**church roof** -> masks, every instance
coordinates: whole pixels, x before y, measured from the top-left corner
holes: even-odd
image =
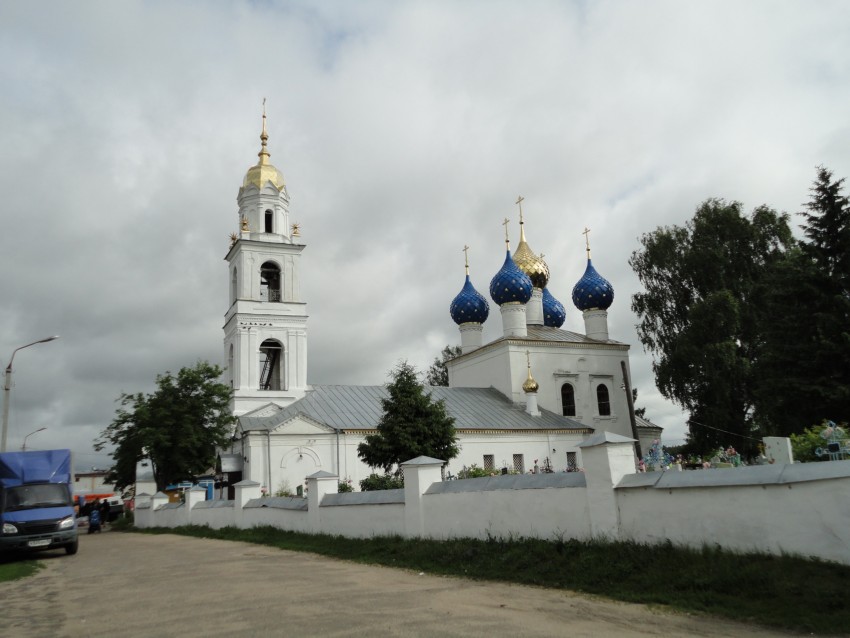
[[[389,396],[386,386],[320,385],[311,387],[305,397],[272,415],[252,417],[250,413],[238,417],[240,426],[244,431],[259,430],[274,430],[282,423],[296,416],[301,415],[337,430],[353,430],[376,429],[383,413],[381,401]],[[455,429],[460,430],[508,430],[523,431],[546,430],[566,430],[587,431],[591,429],[577,421],[540,408],[540,416],[531,417],[522,406],[514,404],[494,388],[454,388],[435,386],[425,386],[434,400],[443,400],[448,414],[455,419]]]

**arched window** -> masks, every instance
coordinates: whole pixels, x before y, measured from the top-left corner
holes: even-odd
[[[264,218],[264,233],[273,233],[273,214],[272,210],[266,210]]]
[[[234,386],[235,371],[234,370],[234,346],[231,342],[229,349],[228,358],[228,368],[230,379],[230,385],[232,389]]]
[[[280,269],[277,265],[272,262],[266,262],[261,266],[260,299],[264,301],[277,302],[281,301],[281,293],[280,286],[281,282]]]
[[[268,339],[260,345],[260,390],[284,390],[282,382],[283,376],[282,372],[283,360],[283,349],[280,343],[274,340]]]
[[[611,416],[611,411],[609,393],[607,386],[604,384],[599,384],[596,390],[598,407],[598,414],[601,416]]]
[[[238,284],[238,277],[237,268],[234,267],[232,273],[230,291],[230,298],[231,304],[235,302],[237,298],[238,292],[237,288]]]
[[[561,388],[562,415],[572,417],[576,415],[575,395],[573,386],[568,383],[564,383]]]

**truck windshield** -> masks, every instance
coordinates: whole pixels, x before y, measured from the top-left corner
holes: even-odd
[[[12,511],[50,507],[57,507],[68,506],[72,504],[70,494],[66,484],[31,484],[20,486],[10,487],[5,490],[4,511]]]

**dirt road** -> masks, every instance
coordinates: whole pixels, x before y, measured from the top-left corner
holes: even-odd
[[[21,637],[142,636],[216,637],[221,636],[381,636],[488,636],[618,636],[774,636],[779,634],[737,624],[666,613],[637,605],[619,604],[564,592],[519,586],[483,583],[351,563],[253,545],[166,535],[107,533],[81,537],[80,553],[71,557],[59,553],[43,554],[47,568],[27,580],[0,584],[0,635]]]

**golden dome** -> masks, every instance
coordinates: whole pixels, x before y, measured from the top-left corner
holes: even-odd
[[[520,269],[528,275],[532,282],[534,288],[541,289],[545,288],[548,283],[550,274],[548,266],[545,261],[531,250],[526,241],[524,233],[524,223],[521,219],[520,224],[520,240],[516,250],[513,256],[514,261]]]
[[[260,136],[261,142],[261,149],[258,155],[259,159],[258,163],[250,168],[247,172],[243,181],[243,188],[253,185],[261,189],[267,182],[271,182],[278,191],[282,190],[285,185],[284,177],[280,171],[269,162],[270,154],[267,149],[268,135],[266,129],[266,116],[264,107],[262,131]]]
[[[539,385],[533,377],[531,371],[529,364],[528,371],[528,376],[526,380],[522,386],[524,392],[529,393],[535,393],[539,390]]]

